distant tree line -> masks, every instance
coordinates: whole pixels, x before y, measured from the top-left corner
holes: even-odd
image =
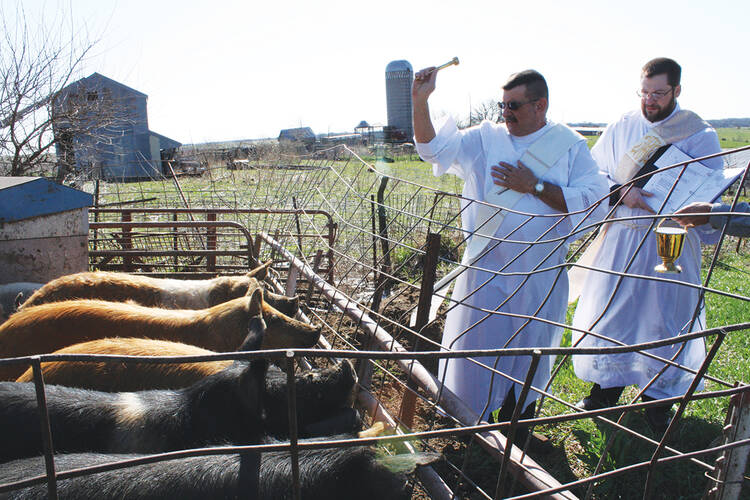
[[[727,118],[725,119],[706,120],[715,128],[720,128],[743,127],[750,127],[750,118]]]

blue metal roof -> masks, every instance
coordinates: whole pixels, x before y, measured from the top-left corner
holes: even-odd
[[[14,222],[37,216],[63,212],[93,205],[93,196],[85,192],[62,185],[40,177],[0,177],[0,223]]]

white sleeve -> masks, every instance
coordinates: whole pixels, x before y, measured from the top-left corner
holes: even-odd
[[[560,186],[570,214],[567,219],[567,232],[600,222],[606,216],[608,207],[608,192],[607,179],[594,160],[585,141],[581,141],[569,150],[569,173],[567,186]],[[584,235],[581,233],[574,235],[574,239]]]
[[[465,180],[468,174],[468,169],[482,152],[481,139],[478,128],[474,127],[464,130],[458,130],[455,121],[450,117],[440,123],[435,137],[428,143],[416,143],[417,152],[423,160],[433,165],[433,175],[438,176],[448,173],[456,175]]]

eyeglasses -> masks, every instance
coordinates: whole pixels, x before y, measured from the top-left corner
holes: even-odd
[[[507,107],[510,111],[515,111],[519,109],[523,106],[530,103],[538,101],[540,99],[535,99],[524,102],[511,101],[507,102],[499,101],[498,106],[500,110],[504,110]]]
[[[647,99],[651,97],[656,100],[658,100],[662,98],[668,94],[674,91],[674,87],[670,88],[672,89],[667,90],[663,90],[648,92],[644,90],[640,90],[636,92],[637,96],[643,99]]]

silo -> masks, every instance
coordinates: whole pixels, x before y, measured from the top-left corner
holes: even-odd
[[[387,116],[388,126],[398,132],[392,137],[396,140],[413,141],[411,86],[413,78],[413,72],[411,64],[405,60],[397,60],[389,63],[386,68],[386,82]]]

